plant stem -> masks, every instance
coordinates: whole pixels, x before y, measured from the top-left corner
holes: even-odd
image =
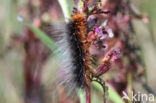
[[[69,19],[71,14],[70,9],[69,1],[67,0],[58,0],[59,3],[62,9],[65,19],[65,20],[67,23]]]
[[[91,97],[90,88],[91,87],[87,86],[85,92],[86,90],[86,103],[91,103]]]

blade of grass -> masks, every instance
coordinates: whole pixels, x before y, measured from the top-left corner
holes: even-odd
[[[80,103],[86,103],[86,97],[85,99],[86,95],[85,97],[85,91],[81,89],[80,90],[79,88],[78,93],[80,99]]]
[[[49,38],[46,34],[47,33],[45,33],[36,27],[31,24],[32,23],[26,22],[26,24],[34,33],[43,43],[53,51],[56,51],[54,50],[58,49],[58,47],[54,42],[54,41]]]
[[[115,103],[125,103],[118,93],[107,83],[106,82],[106,86],[108,86],[108,95],[109,93],[108,98]],[[92,85],[102,93],[103,93],[103,90],[102,86],[98,83],[94,81],[93,83],[92,81]]]
[[[70,18],[71,12],[70,8],[71,8],[69,4],[69,0],[58,0],[59,3],[62,9],[65,19],[65,20],[67,23]]]

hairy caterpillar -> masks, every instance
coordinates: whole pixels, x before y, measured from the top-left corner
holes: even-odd
[[[80,88],[84,89],[89,88],[90,88],[90,82],[95,81],[99,82],[105,89],[104,82],[100,79],[98,77],[107,71],[110,67],[110,60],[113,56],[114,55],[118,54],[118,51],[111,51],[104,59],[102,63],[96,70],[97,71],[92,71],[91,59],[92,59],[91,55],[89,50],[90,46],[96,44],[95,41],[99,41],[102,36],[97,30],[96,26],[97,20],[95,19],[91,19],[87,20],[90,15],[99,14],[107,14],[110,12],[108,11],[103,11],[100,9],[95,5],[93,6],[94,8],[93,9],[89,11],[87,2],[84,2],[84,7],[82,12],[81,12],[76,9],[75,8],[71,18],[71,19],[65,26],[62,34],[59,34],[60,39],[56,42],[60,47],[60,51],[63,51],[62,56],[61,54],[62,59],[60,63],[60,71],[62,72],[57,74],[61,74],[61,82],[58,83],[67,87],[71,89],[69,90],[73,92]],[[90,32],[95,33],[94,38],[90,38],[91,34],[89,34]],[[105,32],[104,28],[97,28],[100,29],[102,33]],[[97,78],[97,80],[96,80],[92,78]]]
[[[86,84],[88,80],[87,76],[89,75],[87,74],[89,71],[89,64],[90,60],[89,47],[90,45],[87,39],[87,30],[85,24],[86,26],[86,21],[83,15],[79,13],[77,13],[72,16],[72,19],[67,26],[68,31],[69,30],[67,34],[68,36],[69,43],[71,44],[70,49],[72,50],[71,53],[71,54],[73,58],[72,62],[73,64],[73,74],[75,75],[74,80],[76,82],[77,86],[82,87]]]

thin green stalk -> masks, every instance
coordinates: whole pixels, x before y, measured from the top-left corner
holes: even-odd
[[[107,82],[106,85],[108,88],[108,98],[112,101],[114,102],[112,103],[125,103],[118,93],[117,93],[115,89],[111,87],[111,84],[110,86]],[[102,87],[99,83],[94,81],[93,83],[92,81],[92,85],[102,93],[103,92],[103,88]]]
[[[85,98],[86,97],[85,92],[83,89],[79,89],[78,92],[79,97],[80,99],[80,103],[86,103]]]
[[[65,20],[67,23],[70,18],[71,12],[69,2],[69,0],[58,0],[59,3],[62,9],[65,19]]]

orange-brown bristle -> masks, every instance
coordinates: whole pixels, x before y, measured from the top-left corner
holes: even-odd
[[[83,15],[79,13],[76,14],[72,16],[72,21],[77,23],[77,27],[76,28],[78,29],[78,33],[77,33],[81,41],[81,42],[85,41],[87,36],[86,37],[87,30],[86,25],[86,21]]]
[[[70,39],[68,40],[72,41],[70,43],[72,44],[71,49],[72,51],[73,49],[73,63],[77,65],[74,71],[75,75],[74,73],[75,77],[76,75],[75,79],[78,85],[81,86],[85,84],[85,85],[89,85],[90,81],[90,71],[89,67],[90,63],[90,55],[89,51],[90,43],[88,42],[87,29],[87,22],[84,16],[82,15],[84,14],[77,13],[73,15],[72,18],[71,22],[69,24],[69,28],[67,28],[71,31],[69,33]],[[77,57],[78,56],[80,57]]]
[[[73,21],[76,21],[78,26],[77,27],[79,30],[78,35],[80,39],[81,43],[82,41],[82,46],[85,56],[84,54],[85,63],[84,61],[85,69],[85,81],[88,86],[90,83],[90,71],[89,67],[90,63],[90,55],[89,51],[90,43],[88,42],[87,33],[86,21],[83,15],[81,14],[75,14],[72,18]]]

